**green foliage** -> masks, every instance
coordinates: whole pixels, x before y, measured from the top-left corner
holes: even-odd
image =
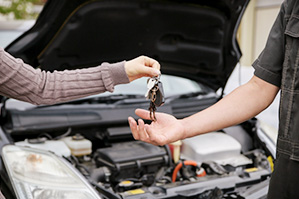
[[[0,5],[0,13],[4,14],[2,15],[7,15],[12,13],[15,19],[30,19],[35,18],[37,17],[37,13],[34,13],[33,10],[33,5],[36,4],[40,4],[41,2],[41,0],[11,0],[6,3],[8,5],[5,5],[5,3],[1,3],[4,5]]]

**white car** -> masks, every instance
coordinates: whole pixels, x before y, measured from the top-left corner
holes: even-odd
[[[259,199],[266,198],[275,155],[275,142],[270,131],[262,127],[257,119],[253,118],[241,124],[215,132],[183,140],[178,145],[155,146],[134,140],[127,122],[127,116],[133,116],[136,108],[149,108],[149,102],[144,96],[146,89],[146,79],[140,79],[129,84],[117,86],[113,93],[105,93],[65,103],[48,106],[21,105],[23,103],[3,97],[1,110],[0,147],[1,152],[0,173],[0,188],[7,199],[22,198],[89,199],[93,198],[114,199],[152,199],[156,198],[187,199]],[[223,90],[230,75],[242,55],[236,39],[236,31],[249,0],[230,1],[192,0],[113,0],[105,1],[71,0],[48,0],[35,25],[6,47],[7,51],[14,56],[21,58],[28,64],[48,71],[81,68],[93,65],[98,65],[104,61],[111,62],[130,59],[142,54],[155,58],[161,63],[162,81],[165,94],[165,104],[157,110],[172,114],[178,118],[186,117],[210,106],[222,98]]]

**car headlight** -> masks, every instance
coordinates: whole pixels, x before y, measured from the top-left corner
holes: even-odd
[[[31,148],[12,145],[3,146],[2,153],[2,157],[9,176],[12,182],[12,184],[18,198],[39,199],[72,199],[76,198],[85,199],[101,198],[96,192],[78,172],[65,160],[49,152]]]

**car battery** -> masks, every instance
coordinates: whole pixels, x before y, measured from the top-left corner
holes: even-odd
[[[165,166],[169,166],[171,159],[169,152],[169,148],[166,146],[161,147],[152,145],[144,142],[138,141],[133,141],[129,142],[118,143],[114,144],[110,147],[98,149],[95,154],[95,160],[98,168],[104,166],[109,168],[111,172],[110,180],[115,182],[129,178],[139,178],[146,174],[154,174],[158,171],[160,167]]]

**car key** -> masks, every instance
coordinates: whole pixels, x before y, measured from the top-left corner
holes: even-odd
[[[160,76],[158,77],[149,78],[147,87],[148,89],[146,95],[147,99],[150,99],[150,105],[149,109],[150,113],[150,117],[152,121],[156,121],[155,113],[156,109],[156,107],[158,107],[164,104],[164,93],[162,83],[160,80]]]
[[[152,121],[156,121],[155,114],[154,114],[156,110],[156,106],[155,106],[154,102],[156,99],[156,93],[157,89],[156,86],[156,82],[158,81],[157,77],[151,77],[153,78],[149,78],[147,82],[147,89],[148,89],[145,95],[147,99],[150,99],[150,105],[149,109],[150,113],[150,117]]]
[[[147,84],[147,89],[148,89],[145,95],[146,98],[149,99],[149,94],[152,88],[155,86],[156,80],[155,78],[149,78]]]

